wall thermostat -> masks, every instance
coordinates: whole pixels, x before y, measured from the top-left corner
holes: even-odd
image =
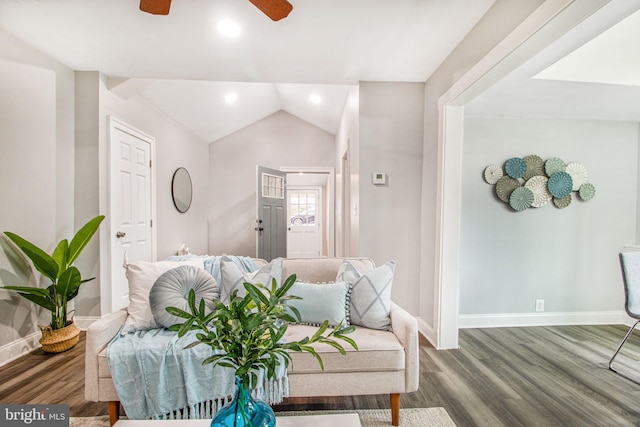
[[[372,175],[372,183],[375,185],[386,185],[387,179],[386,180],[387,177],[385,173],[379,172],[374,172]]]

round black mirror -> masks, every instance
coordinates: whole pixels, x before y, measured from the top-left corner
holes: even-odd
[[[192,199],[192,182],[189,173],[184,167],[179,167],[174,173],[172,180],[172,196],[174,205],[179,212],[184,213],[189,209]]]

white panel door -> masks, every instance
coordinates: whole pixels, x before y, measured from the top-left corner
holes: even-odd
[[[128,285],[123,266],[125,255],[128,262],[153,260],[152,223],[152,207],[151,162],[152,142],[134,132],[125,126],[120,126],[116,125],[111,127],[110,144],[111,175],[110,182],[111,189],[110,193],[111,267],[111,309],[114,311],[127,306],[129,302]]]
[[[287,257],[292,258],[302,258],[319,257],[322,253],[322,193],[321,188],[317,187],[313,188],[305,188],[287,187],[288,199],[288,217],[289,229],[287,245]]]

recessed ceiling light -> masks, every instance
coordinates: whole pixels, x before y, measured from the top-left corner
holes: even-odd
[[[228,20],[224,20],[217,23],[217,28],[218,32],[224,36],[229,37],[234,37],[238,36],[241,32],[241,28],[237,22]]]
[[[226,103],[230,104],[236,102],[238,98],[238,97],[237,93],[233,92],[229,92],[231,93],[226,94],[224,98]]]
[[[311,94],[310,97],[311,102],[315,104],[319,104],[322,102],[322,98],[320,95],[313,93],[315,94]]]

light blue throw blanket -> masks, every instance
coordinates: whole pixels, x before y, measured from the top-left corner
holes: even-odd
[[[107,355],[111,373],[119,397],[129,419],[154,419],[211,418],[228,400],[233,394],[235,387],[235,374],[233,369],[220,367],[202,366],[202,361],[215,353],[209,346],[201,344],[185,350],[186,346],[195,341],[196,331],[191,331],[181,338],[174,332],[163,329],[154,329],[123,335],[118,334],[110,344]],[[288,394],[288,383],[283,363],[277,371],[276,379],[271,381],[259,373],[258,387],[254,392],[254,397],[262,400],[269,404],[280,403]]]
[[[110,370],[117,393],[129,419],[187,419],[210,418],[232,397],[235,387],[235,374],[233,369],[210,365],[202,366],[202,361],[218,352],[203,344],[185,350],[188,345],[197,340],[195,336],[198,331],[191,331],[181,338],[174,332],[163,329],[152,329],[123,335],[117,334],[107,348],[107,358]],[[280,403],[289,393],[286,369],[283,363],[277,368],[275,380],[268,380],[262,372],[258,372],[258,386],[253,395],[269,404]],[[219,276],[219,257],[202,257],[206,268],[214,277]],[[175,261],[194,257],[195,256],[169,258]],[[242,264],[249,272],[253,267],[248,263]]]

